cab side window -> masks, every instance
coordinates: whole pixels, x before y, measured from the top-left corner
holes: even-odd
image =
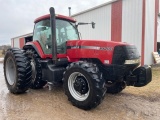
[[[33,40],[37,40],[40,44],[42,48],[44,53],[47,54],[51,54],[52,49],[51,42],[51,34],[50,21],[48,20],[45,20],[41,21],[35,24],[35,26]]]

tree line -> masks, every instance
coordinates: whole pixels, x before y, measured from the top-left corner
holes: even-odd
[[[11,48],[11,46],[9,45],[1,45],[0,48],[1,52],[2,50],[1,54],[4,55],[7,49]]]

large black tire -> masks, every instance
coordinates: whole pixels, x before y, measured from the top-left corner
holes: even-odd
[[[82,109],[87,110],[94,108],[100,104],[104,98],[106,92],[105,81],[102,77],[102,75],[97,66],[96,65],[96,64],[85,62],[80,61],[80,62],[71,63],[66,69],[65,73],[64,71],[64,76],[63,80],[64,84],[64,89],[65,93],[67,96],[69,101],[75,106]]]
[[[47,82],[42,80],[42,66],[41,68],[40,58],[36,51],[33,49],[27,49],[26,52],[27,55],[30,60],[32,68],[32,77],[31,84],[30,88],[35,89],[41,89]]]
[[[118,82],[116,83],[112,86],[111,87],[107,87],[107,93],[114,94],[120,93],[123,89],[125,89],[126,86],[124,82]]]
[[[30,62],[25,53],[23,50],[15,48],[11,49],[9,49],[6,53],[4,60],[4,73],[5,79],[8,89],[11,93],[18,94],[23,93],[28,90],[29,87],[31,83],[31,76],[32,74]]]

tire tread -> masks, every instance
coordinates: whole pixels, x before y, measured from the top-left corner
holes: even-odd
[[[8,49],[5,56],[4,61],[4,73],[7,86],[9,91],[14,94],[18,94],[26,92],[29,88],[31,81],[30,76],[31,78],[31,67],[29,63],[29,60],[26,55],[24,51],[20,49],[16,48],[11,48],[13,49]],[[6,73],[6,62],[9,57],[11,57],[14,61],[14,63],[16,67],[16,71],[17,75],[16,82],[12,85],[9,84],[7,80]],[[28,73],[30,74],[27,74]]]
[[[86,110],[88,110],[94,108],[100,104],[104,98],[105,97],[106,89],[104,83],[105,85],[105,81],[99,76],[101,76],[101,72],[98,69],[97,65],[92,63],[81,61],[77,62],[72,63],[66,67],[66,71],[64,73],[64,79],[63,77],[64,83],[64,89],[65,93],[68,97],[68,99],[73,105],[78,107],[79,108]],[[76,100],[71,96],[67,87],[68,86],[67,84],[67,80],[66,75],[67,71],[68,71],[73,68],[76,68],[74,67],[82,69],[88,73],[92,79],[92,81],[90,81],[94,84],[92,84],[94,87],[94,94],[92,98],[92,100],[91,98],[89,102],[88,100],[88,104],[82,105],[84,104],[79,104],[79,101]]]

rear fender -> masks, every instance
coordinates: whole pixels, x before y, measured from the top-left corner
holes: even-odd
[[[28,42],[23,48],[24,50],[31,49],[33,48],[37,53],[41,58],[41,55],[36,45],[35,46],[32,42]]]
[[[33,42],[27,42],[25,46],[24,45],[23,49],[34,48],[38,54],[42,59],[51,58],[52,58],[52,54],[44,54],[44,53],[39,43],[40,42],[35,41]]]

